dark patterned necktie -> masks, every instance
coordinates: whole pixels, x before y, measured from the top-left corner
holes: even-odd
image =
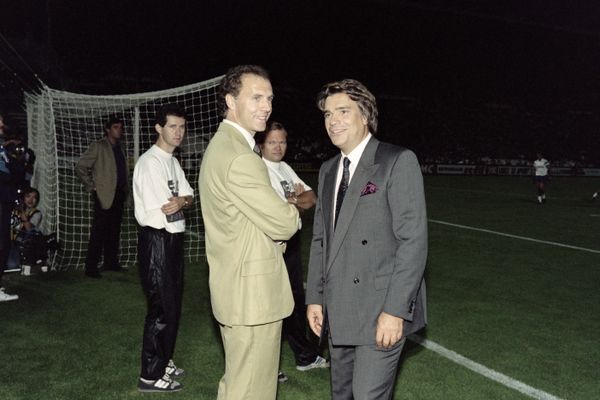
[[[350,160],[346,157],[344,157],[343,162],[343,172],[341,181],[338,190],[336,200],[335,212],[334,227],[334,231],[337,224],[339,214],[345,195],[347,189],[349,184],[349,174],[350,176],[349,170]]]

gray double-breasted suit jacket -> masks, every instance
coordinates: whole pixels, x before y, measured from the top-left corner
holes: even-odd
[[[306,304],[321,304],[327,317],[332,343],[336,345],[374,345],[377,318],[382,311],[404,319],[403,337],[426,326],[425,282],[423,278],[427,255],[427,219],[422,176],[417,159],[412,151],[382,142],[371,136],[351,179],[338,219],[337,226],[333,231],[333,215],[337,169],[341,156],[337,155],[323,164],[319,172],[318,199],[315,212],[306,295]]]

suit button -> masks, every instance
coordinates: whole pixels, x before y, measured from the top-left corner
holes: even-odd
[[[361,244],[362,242],[362,245],[365,245],[369,242],[366,240],[362,240]]]
[[[358,284],[360,282],[359,278],[354,278],[353,281],[354,284]]]
[[[325,278],[321,278],[321,283],[325,284],[323,283],[325,283]]]

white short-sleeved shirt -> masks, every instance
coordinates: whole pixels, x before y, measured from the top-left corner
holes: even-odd
[[[288,164],[283,161],[279,162],[273,162],[262,158],[267,167],[271,184],[274,189],[284,202],[288,202],[285,196],[284,184],[288,187],[291,192],[293,189],[293,185],[300,182],[304,187],[306,191],[310,191],[313,189],[303,181],[298,176]],[[302,221],[299,220],[299,230],[302,226]]]
[[[539,160],[536,159],[533,164],[535,169],[535,175],[538,176],[546,176],[548,173],[548,168],[549,164],[548,160],[547,160],[543,158]]]
[[[284,189],[284,184],[289,185],[292,189],[294,184],[300,183],[304,186],[306,191],[313,190],[303,181],[302,181],[289,165],[285,161],[277,162],[273,162],[263,158],[268,170],[270,181],[272,186],[280,197],[287,202]]]
[[[156,145],[154,145],[140,157],[135,166],[133,176],[133,191],[135,216],[138,223],[142,226],[148,226],[157,229],[164,229],[171,233],[185,232],[185,220],[167,222],[166,216],[160,209],[173,195],[168,185],[171,180],[173,187],[178,189],[178,196],[193,196],[193,190],[186,179],[184,172],[176,158]]]

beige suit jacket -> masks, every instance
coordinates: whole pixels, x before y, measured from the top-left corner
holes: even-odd
[[[109,209],[113,202],[116,190],[117,180],[117,168],[111,144],[106,136],[101,139],[92,143],[86,152],[79,159],[75,167],[76,174],[89,192],[96,191],[100,204],[103,209]],[[125,189],[126,193],[129,194],[129,183],[127,182]],[[127,163],[127,158],[125,153],[121,147],[122,150]]]
[[[204,223],[206,250],[210,273],[209,280],[212,307],[215,318],[223,325],[258,325],[280,320],[291,314],[294,305],[288,276],[282,255],[284,246],[276,242],[288,240],[298,230],[299,216],[296,207],[282,201],[271,186],[266,166],[259,156],[254,153],[241,133],[231,125],[222,122],[204,154],[200,170],[199,183],[202,213]]]

